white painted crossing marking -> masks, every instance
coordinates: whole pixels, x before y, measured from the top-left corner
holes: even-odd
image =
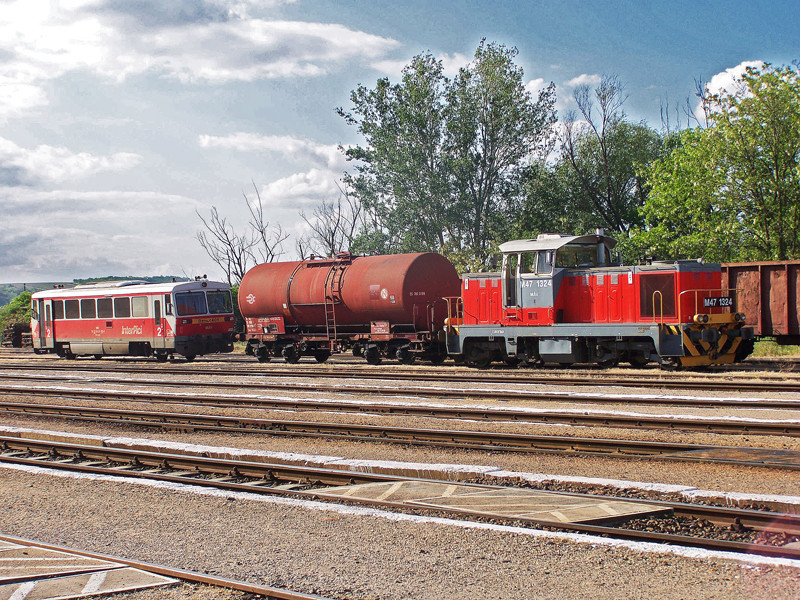
[[[24,600],[36,586],[36,582],[24,582],[15,590],[9,598],[9,600]]]
[[[92,574],[83,589],[81,593],[87,595],[96,593],[102,587],[106,580],[109,571],[103,571],[101,572]]]

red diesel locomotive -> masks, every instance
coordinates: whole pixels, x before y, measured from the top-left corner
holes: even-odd
[[[692,261],[655,262],[647,265],[625,266],[611,256],[616,242],[601,231],[587,236],[541,235],[536,239],[511,241],[501,245],[502,271],[489,273],[468,273],[460,280],[452,265],[443,257],[434,253],[361,257],[342,254],[330,259],[258,265],[243,278],[238,300],[247,325],[247,352],[262,361],[281,355],[290,363],[308,354],[323,362],[333,353],[350,348],[375,365],[384,357],[395,357],[404,364],[418,357],[438,363],[447,355],[472,367],[485,367],[494,361],[528,365],[588,363],[610,366],[624,360],[638,367],[654,361],[665,367],[697,367],[741,361],[752,351],[753,329],[744,325],[745,315],[736,311],[737,290],[721,288],[721,265]]]
[[[191,362],[198,355],[232,351],[234,318],[230,287],[226,284],[203,280],[151,284],[141,281],[108,282],[42,291],[32,294],[31,323],[34,353],[55,353],[69,360],[79,355],[108,356],[154,356],[160,363],[179,353]]]
[[[616,241],[599,232],[586,236],[542,235],[535,239],[501,243],[502,272],[464,274],[461,297],[450,300],[448,353],[474,367],[484,367],[493,361],[570,364],[592,362],[609,367],[623,360],[640,367],[654,360],[665,367],[696,367],[740,361],[752,352],[753,329],[744,326],[745,315],[736,311],[737,290],[721,288],[721,265],[686,260],[655,262],[646,265],[626,266],[611,257]]]

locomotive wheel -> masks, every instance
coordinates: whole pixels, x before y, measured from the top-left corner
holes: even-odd
[[[369,365],[379,365],[382,361],[380,351],[377,346],[371,346],[364,349],[363,355]]]
[[[396,358],[400,364],[409,365],[414,364],[416,356],[406,347],[401,347],[396,350]]]
[[[646,366],[650,361],[648,357],[644,356],[644,354],[634,354],[628,357],[628,362],[635,368],[642,368]]]
[[[314,356],[315,360],[319,363],[324,363],[330,358],[331,354],[330,350],[318,350],[314,352]]]
[[[428,357],[430,361],[433,365],[442,365],[446,358],[446,354],[442,354],[436,353],[437,354],[432,354],[428,356]]]
[[[285,346],[282,351],[282,355],[287,363],[294,364],[298,362],[300,358],[300,356],[295,347],[290,345],[291,346]]]
[[[464,362],[467,366],[472,368],[485,369],[491,364],[491,353],[486,351],[478,346],[472,345],[465,350]]]

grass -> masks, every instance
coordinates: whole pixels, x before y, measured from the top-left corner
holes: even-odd
[[[779,345],[773,340],[763,340],[755,343],[755,347],[752,356],[765,358],[774,357],[783,357],[796,356],[800,357],[800,346],[794,345]]]

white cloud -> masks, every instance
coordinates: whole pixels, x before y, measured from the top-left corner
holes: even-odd
[[[738,94],[741,90],[741,79],[748,67],[760,68],[765,64],[761,61],[744,61],[738,65],[716,74],[712,77],[706,85],[706,90],[712,94],[718,94],[724,92],[731,94]]]
[[[287,177],[281,178],[263,186],[261,193],[262,198],[266,206],[277,208],[298,208],[315,206],[324,200],[330,200],[339,196],[337,181],[341,178],[341,174],[330,170],[313,168],[306,172],[293,174]]]
[[[372,68],[380,72],[382,76],[388,77],[392,80],[398,80],[401,78],[403,69],[413,60],[410,57],[406,59],[386,60],[375,61],[371,64]],[[466,66],[470,62],[470,58],[463,54],[457,53],[449,54],[445,53],[434,57],[442,62],[443,74],[451,79],[458,73],[459,69]]]
[[[240,132],[222,137],[206,135],[200,135],[198,139],[201,147],[210,148],[214,147],[231,149],[243,152],[271,152],[283,154],[300,163],[311,162],[328,169],[335,169],[344,170],[346,162],[345,158],[337,145],[326,145],[289,136],[267,136],[251,133]]]
[[[595,86],[601,82],[601,76],[597,74],[582,74],[569,80],[564,82],[562,86],[573,88],[578,86],[583,85]]]
[[[61,182],[82,178],[104,171],[120,171],[129,169],[139,164],[141,156],[131,153],[116,153],[110,156],[98,156],[83,152],[75,153],[65,148],[46,145],[41,145],[31,150],[22,148],[10,140],[0,138],[0,183],[29,185],[40,181]]]
[[[265,9],[265,4],[253,0],[246,2],[193,2],[184,10],[170,9],[171,3],[148,6],[96,0],[77,0],[59,3],[48,0],[13,0],[0,3],[0,113],[1,120],[27,107],[44,105],[46,99],[42,89],[47,81],[75,70],[86,70],[120,80],[130,75],[151,71],[186,82],[252,81],[256,79],[321,75],[354,62],[371,62],[400,45],[396,40],[353,30],[338,24],[267,20],[247,16],[251,8]],[[164,21],[155,21],[151,13],[160,10],[165,13]]]

